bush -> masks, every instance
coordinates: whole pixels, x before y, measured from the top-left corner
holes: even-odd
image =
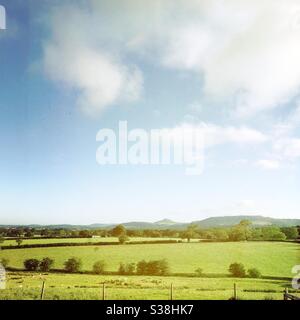
[[[203,269],[199,268],[195,270],[196,275],[199,277],[203,276]]]
[[[255,268],[252,268],[248,270],[248,274],[250,278],[261,278],[261,274],[259,270]]]
[[[229,272],[230,272],[232,276],[237,277],[238,277],[242,278],[246,276],[246,273],[244,265],[240,263],[234,263],[232,264],[231,264],[229,268]]]
[[[98,261],[94,263],[93,268],[93,272],[96,274],[103,274],[105,271],[106,265],[104,261]]]
[[[54,263],[54,260],[50,258],[47,257],[45,258],[40,262],[39,267],[41,271],[46,272],[50,271]]]
[[[135,272],[136,267],[134,263],[127,263],[129,264],[120,263],[119,269],[118,272],[120,275],[133,275]]]
[[[24,266],[27,271],[37,271],[39,267],[40,262],[38,261],[40,260],[34,259],[28,259],[24,261]]]
[[[147,262],[144,259],[137,264],[137,274],[142,275],[167,275],[170,271],[169,265],[167,261],[165,260],[154,260]]]
[[[7,268],[9,264],[9,259],[3,258],[0,260],[0,264],[5,268]]]
[[[119,237],[118,239],[120,244],[124,244],[130,239],[124,234],[120,236]]]
[[[68,259],[64,264],[65,268],[66,271],[71,273],[75,273],[80,271],[82,266],[82,262],[81,259],[73,257],[73,258]]]

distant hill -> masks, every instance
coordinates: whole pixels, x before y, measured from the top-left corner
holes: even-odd
[[[165,219],[153,223],[149,222],[130,222],[120,223],[128,229],[179,229],[177,230],[185,229],[188,225],[192,223],[197,225],[201,228],[206,228],[229,227],[238,224],[242,220],[248,220],[252,222],[253,226],[278,226],[282,227],[295,226],[300,226],[300,219],[278,219],[267,217],[257,215],[257,216],[242,215],[238,216],[231,216],[213,217],[197,221],[182,223],[171,221],[173,220]],[[90,229],[99,229],[112,228],[119,224],[107,224],[95,223],[97,224],[85,225],[70,225],[66,224],[60,225],[28,225],[27,227],[39,228],[60,229],[71,229],[75,230]],[[0,226],[1,227],[18,227],[15,225],[4,225]]]
[[[173,221],[169,219],[165,219],[155,222],[155,224],[160,225],[167,225],[165,226],[175,225],[179,223]]]
[[[232,216],[214,217],[198,221],[194,221],[193,223],[198,225],[203,228],[220,227],[225,227],[234,225],[238,224],[242,220],[247,220],[251,221],[254,226],[272,226],[272,225],[284,227],[300,225],[300,219],[278,219],[260,216],[258,215],[256,216]]]

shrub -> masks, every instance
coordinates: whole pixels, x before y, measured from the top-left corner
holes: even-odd
[[[234,263],[232,264],[231,264],[229,268],[229,272],[230,272],[232,276],[237,277],[238,277],[242,278],[246,276],[246,273],[244,265],[240,263]]]
[[[170,271],[169,265],[167,261],[165,260],[154,260],[147,262],[144,259],[137,264],[137,274],[144,275],[167,275]]]
[[[9,264],[9,259],[3,258],[0,260],[0,264],[5,268],[7,268]]]
[[[28,259],[24,261],[24,266],[27,271],[37,271],[39,267],[40,262],[38,261],[40,260],[34,259]]]
[[[118,239],[120,244],[124,244],[130,239],[124,234],[122,234]]]
[[[80,271],[82,266],[82,262],[81,259],[73,257],[73,258],[68,259],[64,264],[65,268],[66,271],[72,273],[78,272]]]
[[[135,271],[136,267],[134,263],[127,263],[129,264],[120,263],[119,269],[118,272],[120,275],[131,275],[135,273]]]
[[[145,260],[141,260],[143,261],[139,261],[137,265],[137,274],[142,275],[146,275],[148,270],[147,268],[148,264]]]
[[[255,268],[252,268],[248,270],[248,274],[250,278],[261,278],[261,274],[259,270]]]
[[[93,268],[93,272],[96,274],[103,274],[105,271],[106,265],[104,261],[98,261],[94,263]]]
[[[203,269],[199,268],[195,270],[196,275],[199,277],[203,276]]]
[[[23,241],[23,240],[19,238],[15,240],[17,241],[16,242],[18,246],[22,246],[21,245]]]
[[[46,257],[47,258],[42,258],[44,259],[40,262],[39,267],[41,271],[46,272],[50,271],[54,263],[54,260],[50,258]]]

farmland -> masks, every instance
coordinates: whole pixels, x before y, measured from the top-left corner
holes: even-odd
[[[39,238],[25,239],[22,241],[22,245],[54,244],[65,243],[86,243],[109,242],[119,242],[119,239],[116,237],[94,237],[92,238],[49,238],[51,239],[43,238]],[[154,241],[175,240],[177,239],[171,238],[152,238],[136,237],[132,237],[134,238],[130,238],[129,242],[134,242],[147,241],[147,242]],[[15,246],[17,245],[16,240],[8,239],[3,243],[3,245],[8,246]]]
[[[202,268],[204,273],[212,275],[228,275],[228,265],[234,262],[239,262],[244,264],[246,268],[258,268],[264,276],[281,277],[291,277],[291,270],[293,266],[300,263],[300,249],[299,245],[295,243],[275,242],[246,242],[224,243],[199,243],[194,243],[131,245],[118,245],[77,247],[43,248],[38,248],[7,250],[0,251],[0,258],[4,257],[10,260],[9,266],[16,268],[23,268],[23,260],[30,258],[42,259],[44,257],[49,257],[55,260],[54,269],[63,269],[64,262],[69,258],[74,256],[82,259],[83,265],[83,270],[88,271],[92,269],[92,264],[98,260],[105,260],[108,271],[115,272],[121,262],[128,263],[135,263],[141,260],[167,259],[171,267],[171,273],[192,273],[198,268]]]
[[[292,267],[300,263],[300,247],[298,243],[284,242],[232,242],[218,243],[196,242],[190,243],[116,245],[75,247],[33,248],[4,250],[0,251],[0,259],[5,258],[9,260],[9,267],[19,269],[20,271],[9,272],[7,276],[7,290],[0,290],[0,299],[39,299],[42,280],[46,280],[47,289],[45,299],[100,299],[102,282],[106,284],[107,299],[169,299],[170,284],[174,285],[174,299],[229,299],[232,295],[233,283],[238,283],[240,299],[282,299],[282,292],[285,287],[291,287],[290,279],[294,276],[291,272]],[[116,274],[120,263],[136,263],[142,259],[149,260],[166,259],[169,263],[171,271],[170,276],[121,276]],[[22,272],[24,260],[33,258],[40,260],[45,257],[49,257],[55,260],[53,268],[57,270],[63,270],[65,261],[71,257],[81,258],[83,264],[82,268],[83,274],[68,274],[63,272],[41,273]],[[257,268],[262,274],[262,279],[254,279],[246,278],[234,279],[229,276],[228,267],[233,262],[243,263],[246,269]],[[106,264],[106,275],[101,275],[86,274],[91,271],[94,263],[100,260],[104,260]],[[202,269],[204,274],[198,278],[194,271],[198,268]]]
[[[72,274],[42,274],[17,272],[8,274],[7,290],[0,290],[0,299],[39,299],[41,290],[42,281],[46,279],[45,299],[78,300],[83,300],[87,299],[98,300],[102,299],[102,284],[105,283],[106,287],[106,300],[138,300],[157,299],[166,300],[170,299],[170,285],[173,284],[174,290],[173,299],[212,300],[227,300],[231,298],[233,294],[233,283],[237,283],[239,299],[263,300],[266,299],[282,299],[282,293],[285,287],[289,286],[289,282],[281,280],[249,279],[219,278],[195,278],[181,277],[117,276],[103,276]]]

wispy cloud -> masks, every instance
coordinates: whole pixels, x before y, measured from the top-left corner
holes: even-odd
[[[292,100],[299,93],[300,79],[300,26],[298,22],[300,15],[300,4],[298,0],[275,1],[271,0],[250,0],[244,1],[230,0],[223,2],[216,0],[192,0],[188,1],[156,0],[142,4],[137,0],[127,0],[109,3],[89,0],[90,10],[74,4],[56,11],[52,18],[50,39],[45,44],[45,54],[44,59],[46,71],[51,78],[77,90],[79,97],[79,104],[90,111],[98,111],[123,99],[137,99],[143,86],[141,71],[126,62],[127,55],[137,54],[162,67],[185,71],[202,75],[204,80],[203,88],[199,87],[206,97],[231,105],[237,116],[249,116],[261,111],[269,110],[280,106]]]
[[[268,170],[275,170],[279,168],[280,166],[279,162],[275,160],[262,159],[262,160],[257,161],[255,164],[257,167]]]
[[[134,101],[138,99],[143,89],[143,75],[137,67],[124,63],[118,52],[113,52],[106,50],[99,38],[98,32],[102,32],[98,29],[97,15],[75,5],[60,8],[54,11],[50,25],[50,31],[51,35],[49,39],[44,45],[44,51],[43,64],[46,75],[52,80],[70,89],[74,90],[79,107],[85,112],[92,115],[97,114],[109,106],[126,101]]]

